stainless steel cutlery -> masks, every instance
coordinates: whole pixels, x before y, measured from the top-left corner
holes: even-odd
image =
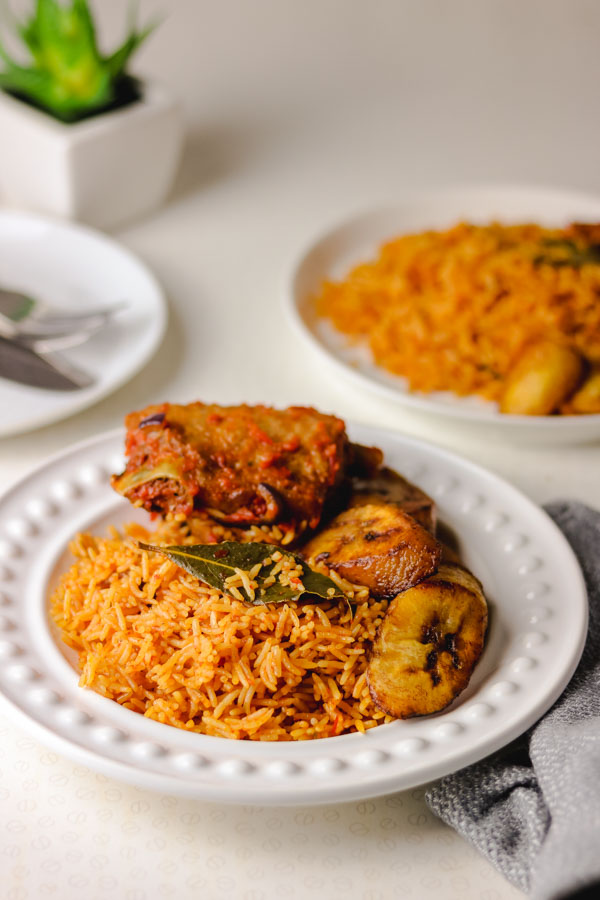
[[[0,288],[0,376],[34,387],[55,390],[77,390],[92,385],[93,378],[58,355],[56,351],[65,350],[83,343],[107,325],[117,313],[124,308],[126,304],[116,304],[110,307],[73,312],[53,308],[26,294],[6,288]]]

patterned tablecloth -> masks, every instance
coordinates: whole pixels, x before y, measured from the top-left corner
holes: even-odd
[[[205,804],[147,792],[121,784],[77,766],[48,751],[3,719],[0,728],[0,869],[3,900],[33,900],[39,898],[102,900],[154,900],[162,898],[217,900],[227,897],[243,900],[269,900],[280,897],[343,900],[382,900],[396,896],[427,900],[510,900],[524,896],[510,886],[467,844],[426,810],[421,789],[358,803],[301,808],[239,807]]]

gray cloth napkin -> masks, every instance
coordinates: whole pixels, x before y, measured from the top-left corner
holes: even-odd
[[[568,686],[553,707],[526,735],[491,757],[439,781],[425,795],[431,810],[469,841],[514,884],[536,900],[579,896],[600,897],[600,513],[574,502],[556,502],[545,508],[564,533],[580,562],[589,592],[590,616],[588,637],[580,665]]]

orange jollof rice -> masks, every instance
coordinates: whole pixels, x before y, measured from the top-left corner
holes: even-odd
[[[62,578],[51,599],[51,614],[66,644],[78,651],[82,685],[148,717],[183,729],[221,737],[273,741],[318,738],[367,729],[391,720],[372,703],[366,682],[366,654],[384,614],[388,602],[371,600],[364,589],[355,594],[352,611],[345,601],[313,603],[295,600],[280,605],[252,606],[205,585],[160,554],[144,552],[137,547],[136,540],[162,544],[198,543],[207,537],[201,526],[194,531],[181,518],[160,524],[154,534],[139,525],[128,525],[124,537],[115,531],[108,539],[82,533],[70,544],[77,561]],[[218,539],[241,537],[220,527]],[[275,542],[278,534],[272,530],[261,538]],[[256,530],[244,533],[246,540],[257,540]],[[343,584],[351,596],[353,585]]]
[[[450,390],[459,395],[477,394],[494,401],[501,399],[505,379],[528,344],[540,338],[569,344],[592,363],[600,363],[600,264],[554,265],[539,263],[541,248],[570,239],[576,226],[564,229],[545,229],[537,225],[506,226],[495,224],[483,227],[462,223],[446,231],[408,234],[382,245],[377,259],[358,265],[340,282],[325,282],[316,301],[318,313],[331,319],[337,329],[357,341],[367,340],[376,363],[391,372],[406,378],[412,389],[425,392]]]

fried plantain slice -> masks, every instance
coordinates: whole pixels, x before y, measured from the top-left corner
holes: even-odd
[[[349,475],[361,478],[369,478],[373,476],[380,470],[383,460],[383,453],[379,448],[353,443],[348,444],[348,451],[347,470]]]
[[[595,414],[600,413],[600,365],[593,368],[581,386],[562,410],[562,412],[578,414]]]
[[[352,507],[339,514],[304,546],[302,553],[310,564],[323,563],[351,582],[367,586],[375,597],[392,597],[416,584],[434,572],[441,556],[441,546],[433,536],[394,503],[381,501]]]
[[[384,501],[397,504],[403,511],[411,516],[421,525],[433,535],[436,530],[436,511],[434,502],[426,493],[393,470],[387,467],[382,467],[366,477],[353,477],[351,483],[351,493],[348,506],[357,506]]]
[[[584,370],[584,363],[580,354],[569,346],[545,340],[530,345],[523,353],[508,376],[500,407],[501,413],[527,415],[548,415],[556,411],[569,397],[575,390],[582,377]]]
[[[367,667],[367,680],[373,700],[386,713],[397,718],[406,718],[438,712],[450,704],[466,687],[483,649],[487,624],[487,605],[480,582],[463,566],[452,563],[441,565],[436,574],[395,598],[390,604],[373,646],[372,655]]]

